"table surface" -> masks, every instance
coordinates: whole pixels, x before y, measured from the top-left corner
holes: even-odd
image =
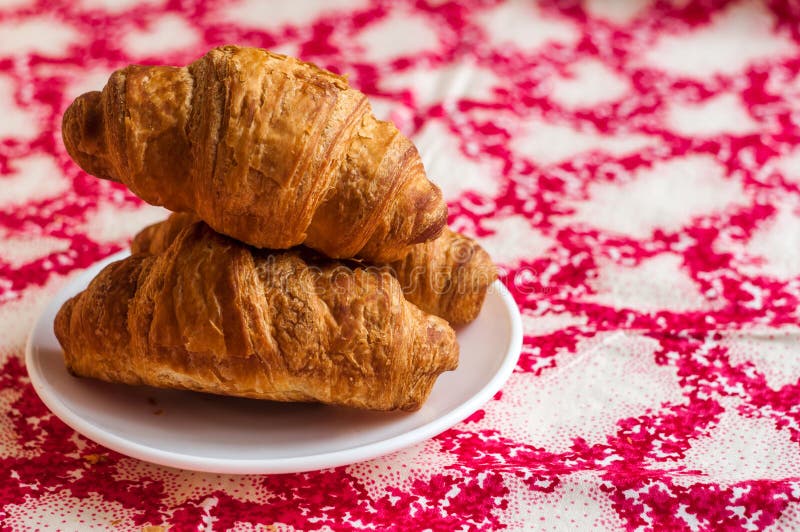
[[[207,1],[52,1],[0,1],[0,521],[10,529],[141,528],[148,525],[211,529],[396,527],[550,529],[797,529],[800,525],[800,350],[797,326],[800,285],[800,10],[787,1],[689,2],[678,1],[492,2],[323,0],[309,2]],[[430,177],[444,189],[452,227],[478,238],[496,261],[524,316],[525,340],[521,361],[503,391],[471,418],[432,440],[381,459],[325,471],[279,476],[225,476],[168,469],[121,456],[77,435],[49,413],[32,390],[22,361],[24,340],[40,307],[73,273],[126,246],[136,230],[165,216],[165,211],[144,205],[122,187],[87,176],[69,160],[60,138],[60,115],[75,95],[101,88],[111,71],[132,62],[184,64],[223,42],[256,45],[301,57],[342,73],[370,97],[377,116],[391,119],[417,143]]]

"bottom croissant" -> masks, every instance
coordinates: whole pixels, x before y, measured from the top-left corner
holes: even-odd
[[[316,262],[296,252],[273,252],[256,250],[217,234],[201,222],[182,229],[168,247],[158,255],[137,254],[107,266],[84,291],[66,302],[55,319],[55,333],[64,350],[66,366],[74,375],[133,385],[146,385],[279,401],[310,401],[375,410],[417,410],[427,398],[436,379],[443,372],[457,368],[458,348],[454,331],[444,320],[427,314],[404,299],[400,285],[388,272],[343,265],[333,261]]]

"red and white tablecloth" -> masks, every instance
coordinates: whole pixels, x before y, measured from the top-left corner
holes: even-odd
[[[800,8],[790,1],[549,1],[545,2],[340,0],[301,2],[174,0],[1,1],[0,6],[0,520],[7,529],[138,529],[150,525],[189,529],[351,528],[672,529],[791,530],[800,526],[800,146]],[[450,225],[478,238],[499,264],[524,316],[525,342],[519,366],[501,393],[471,417],[433,440],[383,458],[327,471],[278,476],[224,476],[164,468],[121,456],[79,436],[50,414],[32,390],[23,362],[23,344],[39,308],[73,273],[126,246],[134,232],[166,213],[142,204],[122,187],[89,177],[70,161],[59,138],[61,113],[77,94],[101,87],[112,70],[132,62],[184,64],[223,42],[260,46],[301,57],[344,74],[371,98],[378,116],[391,119],[417,143],[431,178],[441,185],[450,206]]]

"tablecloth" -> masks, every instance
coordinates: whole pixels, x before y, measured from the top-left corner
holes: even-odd
[[[800,348],[797,324],[800,279],[800,8],[789,1],[526,1],[356,0],[269,2],[250,0],[53,1],[3,0],[0,4],[0,520],[6,529],[250,529],[674,529],[787,530],[800,528]],[[88,176],[69,160],[60,138],[60,115],[75,95],[102,87],[111,71],[132,62],[184,64],[225,42],[259,46],[304,58],[343,74],[370,97],[377,116],[392,120],[418,145],[429,175],[444,191],[452,227],[478,238],[497,263],[522,312],[525,338],[521,360],[503,390],[471,417],[432,440],[370,462],[303,474],[247,477],[205,474],[161,467],[116,454],[76,434],[51,414],[35,395],[25,371],[22,346],[39,309],[76,272],[126,246],[134,232],[166,213],[145,205],[120,186]]]

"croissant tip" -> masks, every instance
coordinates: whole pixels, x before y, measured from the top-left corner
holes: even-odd
[[[69,326],[75,301],[73,297],[64,303],[56,315],[53,328],[55,335],[65,353],[68,351]]]
[[[91,91],[80,95],[68,106],[63,115],[62,120],[62,134],[65,145],[69,153],[73,157],[78,154],[78,148],[87,137],[95,136],[99,134],[99,117],[91,111],[98,106],[101,92],[97,91]]]
[[[91,91],[78,96],[66,109],[62,118],[62,139],[65,147],[72,160],[86,172],[101,178],[114,180],[109,174],[106,163],[102,156],[103,132],[104,125],[101,104],[101,91]]]
[[[410,244],[416,244],[436,239],[443,233],[447,225],[447,219],[448,213],[446,204],[441,200],[441,193],[436,197],[427,198],[427,204],[417,212],[424,213],[422,224],[418,224],[418,230],[411,238]]]

